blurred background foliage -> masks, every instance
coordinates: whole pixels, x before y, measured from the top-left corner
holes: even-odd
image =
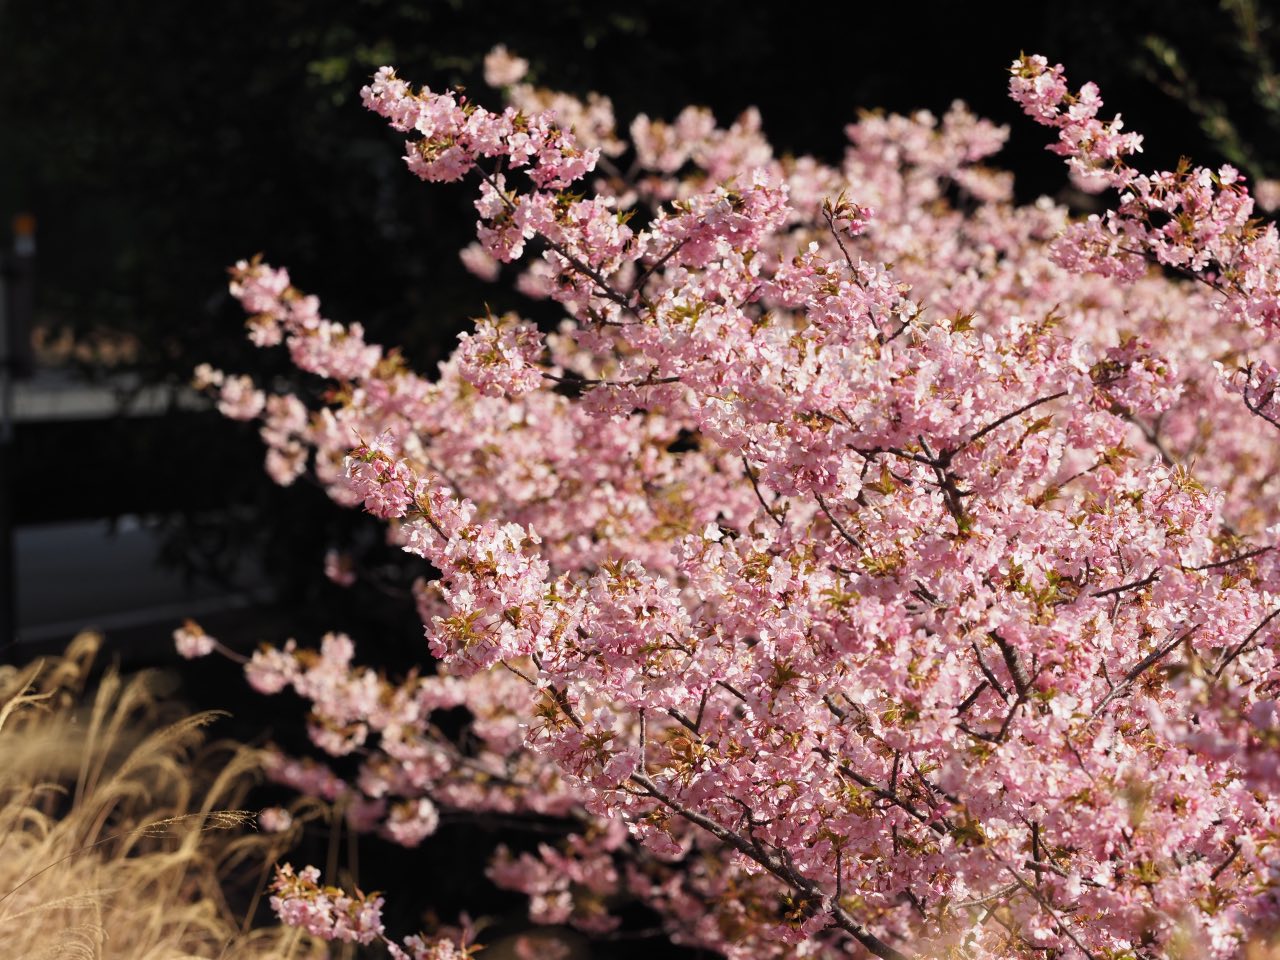
[[[845,125],[862,108],[943,110],[954,97],[1003,122],[1015,119],[1016,109],[1005,97],[1004,66],[1022,49],[1065,60],[1072,78],[1094,78],[1131,125],[1147,133],[1152,160],[1168,163],[1180,151],[1222,155],[1258,174],[1275,161],[1280,88],[1269,54],[1276,37],[1273,12],[1256,2],[1202,0],[1171,8],[1150,0],[1062,5],[954,4],[848,5],[839,16],[798,5],[751,9],[729,2],[467,4],[459,0],[233,0],[197,5],[128,0],[102,6],[69,0],[6,0],[0,8],[0,199],[8,210],[30,209],[39,214],[43,318],[87,332],[100,326],[136,335],[138,366],[154,378],[185,378],[194,359],[233,362],[243,354],[224,290],[224,266],[258,250],[291,267],[304,287],[318,291],[339,319],[361,319],[379,335],[401,342],[420,363],[439,358],[461,323],[495,289],[468,284],[454,253],[471,231],[466,189],[425,188],[403,173],[396,135],[360,107],[358,89],[380,63],[395,63],[403,75],[436,87],[461,84],[494,101],[480,80],[480,60],[496,41],[531,59],[538,83],[579,93],[594,89],[612,96],[623,123],[637,112],[669,117],[688,102],[706,103],[726,122],[747,106],[758,105],[778,150],[839,159]],[[1057,162],[1042,154],[1043,133],[1018,123],[1007,162],[1018,172],[1024,196],[1055,189],[1061,181]]]
[[[230,0],[198,5],[145,0],[0,0],[0,215],[31,211],[39,222],[38,318],[47,342],[71,339],[65,360],[83,377],[119,384],[122,404],[141,386],[158,384],[176,393],[200,361],[269,378],[287,374],[281,360],[247,346],[238,309],[226,293],[226,265],[257,252],[289,268],[297,285],[321,296],[328,316],[364,323],[373,341],[402,345],[413,364],[427,369],[446,354],[470,316],[520,306],[514,294],[471,278],[456,259],[474,223],[468,187],[426,187],[403,171],[399,138],[359,105],[358,89],[379,64],[394,63],[404,77],[436,87],[464,84],[478,99],[497,100],[480,79],[483,54],[499,41],[530,60],[535,83],[576,93],[598,90],[612,97],[622,127],[639,111],[668,118],[689,102],[708,104],[723,123],[755,104],[777,149],[839,161],[845,125],[863,108],[944,110],[955,97],[1014,130],[1002,163],[1016,173],[1020,199],[1065,191],[1063,168],[1005,95],[1005,66],[1023,49],[1063,61],[1074,81],[1097,80],[1109,105],[1147,136],[1147,164],[1169,166],[1184,152],[1203,162],[1232,161],[1254,177],[1280,173],[1276,10],[1255,0],[1049,4],[746,4],[724,1],[469,3],[457,0]],[[19,460],[66,468],[18,472],[18,523],[146,511],[171,518],[164,560],[204,576],[228,578],[247,551],[261,558],[269,579],[321,626],[340,626],[344,603],[319,602],[316,558],[327,544],[351,539],[377,548],[358,516],[327,508],[317,490],[275,490],[262,474],[255,429],[207,414],[175,411],[167,416],[20,431]]]

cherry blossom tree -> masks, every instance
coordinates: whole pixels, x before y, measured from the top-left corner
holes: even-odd
[[[441,810],[567,819],[577,827],[562,843],[493,854],[493,882],[528,894],[530,920],[605,935],[619,924],[609,905],[630,897],[657,911],[671,940],[739,958],[836,956],[1005,958],[1232,957],[1276,932],[1277,746],[1278,491],[1280,239],[1231,167],[1144,173],[1132,164],[1142,138],[1102,118],[1096,86],[1070,90],[1061,68],[1034,56],[1013,63],[1010,93],[1055,139],[1077,184],[1118,195],[1109,212],[1080,221],[1048,200],[1015,205],[1009,176],[987,165],[1007,133],[955,104],[944,117],[868,115],[850,126],[843,165],[774,155],[753,112],[724,127],[695,107],[668,122],[637,116],[624,137],[604,96],[579,100],[524,84],[524,63],[498,48],[486,66],[507,105],[495,113],[460,93],[416,89],[385,67],[362,92],[366,106],[408,137],[405,160],[411,174],[476,190],[477,240],[461,254],[472,271],[558,305],[564,321],[547,330],[515,315],[484,316],[431,377],[333,320],[281,270],[256,260],[237,264],[232,283],[256,346],[284,346],[301,373],[328,384],[321,406],[206,367],[197,376],[228,416],[261,421],[270,475],[285,485],[309,470],[337,502],[373,513],[416,563],[430,667],[395,680],[357,663],[351,638],[330,634],[317,650],[265,645],[245,665],[248,682],[266,695],[291,687],[311,703],[310,738],[330,756],[360,755],[359,774],[348,783],[319,762],[276,756],[273,776],[305,794],[341,803],[351,824],[412,846],[437,829]],[[274,902],[282,918],[338,940],[385,940],[376,899],[324,889],[311,869],[281,869]],[[395,956],[465,955],[468,936],[390,942]],[[198,655],[216,646],[190,624],[183,651]],[[438,713],[461,707],[465,734],[443,730]],[[360,572],[335,555],[329,573],[347,583]]]

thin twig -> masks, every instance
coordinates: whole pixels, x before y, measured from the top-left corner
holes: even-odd
[[[979,430],[959,447],[952,451],[952,455],[960,449],[975,443],[997,428],[1020,415],[1038,406],[1067,396],[1067,391],[1063,390],[1051,395],[1036,399],[1001,417]]]
[[[752,487],[757,499],[765,511],[776,524],[780,526],[784,526],[784,521],[783,517],[778,515],[765,500],[759,487],[757,478],[748,461],[744,453],[741,458],[746,475]]]
[[[1113,687],[1093,711],[1090,716],[1090,721],[1098,717],[1109,703],[1126,693],[1135,681],[1148,669],[1157,663],[1176,647],[1187,639],[1199,629],[1198,625],[1179,635],[1162,647],[1158,647],[1127,671],[1121,682]]]
[[[1227,666],[1240,656],[1252,641],[1268,624],[1280,614],[1280,607],[1270,613],[1235,647],[1225,656],[1214,672],[1215,679],[1220,678]]]
[[[845,529],[838,519],[836,519],[828,507],[822,496],[815,491],[814,495],[822,511],[843,539],[857,550],[865,553],[865,549],[861,543]]]

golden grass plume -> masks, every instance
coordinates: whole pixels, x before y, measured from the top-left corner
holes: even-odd
[[[19,668],[0,666],[0,954],[13,960],[171,960],[179,958],[306,958],[326,955],[323,946],[281,927],[249,929],[228,903],[228,889],[252,895],[261,885],[282,840],[244,828],[254,815],[241,809],[259,763],[253,751],[221,743],[206,747],[203,729],[217,714],[182,715],[159,695],[159,676],[148,672],[126,678],[109,668],[91,691],[85,689],[101,637],[86,632],[75,639],[62,657]]]

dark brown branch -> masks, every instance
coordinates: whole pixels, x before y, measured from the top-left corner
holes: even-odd
[[[564,259],[579,273],[592,281],[596,286],[600,295],[612,301],[639,320],[644,319],[637,308],[626,295],[614,289],[602,275],[568,250],[564,245],[541,234],[536,234],[537,238],[543,242],[547,247]],[[516,211],[516,205],[498,185],[494,179],[482,169],[477,167],[480,177],[495,191],[509,211]]]
[[[746,475],[760,504],[767,514],[778,526],[784,526],[784,521],[765,500],[759,487],[757,478],[744,453],[741,458]]]
[[[1211,882],[1216,882],[1218,878],[1235,860],[1240,852],[1241,848],[1238,842],[1232,841],[1230,845],[1230,854],[1211,872],[1210,879]]]
[[[538,237],[550,249],[569,263],[577,272],[591,280],[596,285],[598,293],[616,304],[639,320],[644,319],[638,309],[627,296],[615,290],[601,274],[572,253],[561,243],[554,241],[539,233]]]
[[[819,746],[812,749],[829,762],[834,763],[838,772],[881,799],[902,810],[938,835],[945,836],[947,832],[944,826],[931,818],[900,797],[897,792],[885,789],[841,762],[837,761],[832,752]]]
[[[841,523],[832,514],[822,496],[815,491],[814,495],[822,511],[842,538],[853,547],[860,552],[865,552],[865,549],[859,541],[847,531]]]
[[[997,631],[993,630],[988,634],[996,643],[1001,653],[1012,680],[1019,699],[1025,699],[1029,694],[1031,683],[1017,650],[1010,645]]]
[[[1109,703],[1126,693],[1135,681],[1147,670],[1165,657],[1169,653],[1198,630],[1199,625],[1173,638],[1169,643],[1155,649],[1128,670],[1122,680],[1111,689],[1090,715],[1090,721],[1098,717]]]
[[[710,694],[710,687],[703,690],[700,700],[697,714],[694,720],[694,727],[696,733],[700,729],[704,713]]]
[[[715,684],[726,690],[739,700],[744,703],[748,702],[748,697],[731,684],[722,680],[716,680]]]
[[[1200,565],[1178,568],[1183,572],[1200,572],[1223,567],[1248,560],[1273,550],[1273,546],[1266,546],[1256,548],[1222,560]],[[1117,595],[1132,589],[1139,589],[1155,582],[1160,579],[1160,571],[1158,570],[1141,579],[1104,590],[1093,592],[1092,597],[1099,598]]]
[[[830,232],[838,246],[847,264],[851,274],[856,277],[857,269],[852,258],[845,245],[835,225],[833,209],[829,200],[824,202],[822,211]]]
[[[1274,546],[1265,546],[1250,550],[1244,553],[1222,560],[1198,566],[1186,567],[1183,571],[1202,571],[1221,567],[1248,560],[1273,550]]]
[[[676,708],[666,708],[665,711],[668,715],[695,734],[699,733],[697,724]]]
[[[1242,396],[1242,399],[1247,409],[1254,414],[1278,429],[1280,429],[1280,421],[1263,411],[1263,403],[1255,404],[1251,403],[1247,398]]]
[[[647,795],[656,800],[685,820],[706,830],[718,839],[760,865],[784,883],[802,893],[820,901],[828,899],[814,882],[805,877],[776,853],[771,853],[705,815],[686,807],[667,795],[646,774],[632,773],[630,781],[643,789]],[[856,920],[850,913],[837,903],[831,903],[830,908],[835,924],[848,933],[874,956],[886,960],[912,960],[909,956],[881,940]]]
[[[643,286],[652,275],[669,261],[688,241],[688,236],[678,241],[657,260],[652,264],[644,269],[632,286],[632,294],[643,296]]]
[[[1040,892],[1023,878],[1011,867],[1005,864],[1005,868],[1020,887],[1028,893],[1053,920],[1061,933],[1073,942],[1088,960],[1097,960],[1096,955],[1085,947],[1066,923]]]
[[[1215,679],[1220,678],[1226,667],[1241,655],[1248,646],[1270,622],[1280,614],[1280,607],[1270,613],[1238,644],[1225,656],[1214,672]]]
[[[1007,702],[1008,695],[985,662],[985,660],[977,644],[971,641],[971,646],[976,656],[979,667],[985,678],[1002,698]]]
[[[957,706],[956,711],[958,715],[962,715],[973,706],[984,691],[991,686],[984,678],[977,686],[971,694],[964,699],[961,704]]]
[[[980,429],[951,454],[953,456],[958,450],[977,442],[994,430],[1020,415],[1038,406],[1067,396],[1067,390],[1057,392],[1057,393],[1036,399],[1001,417]]]
[[[1152,583],[1159,579],[1159,572],[1156,571],[1139,580],[1103,590],[1094,592],[1092,596],[1096,598],[1106,597],[1116,595],[1134,589],[1139,589]]]
[[[604,379],[577,377],[568,378],[558,376],[544,371],[541,375],[545,379],[558,383],[586,387],[604,386],[617,387],[634,387],[677,383],[681,382],[681,377],[665,377],[657,378],[650,376],[622,381]]]

